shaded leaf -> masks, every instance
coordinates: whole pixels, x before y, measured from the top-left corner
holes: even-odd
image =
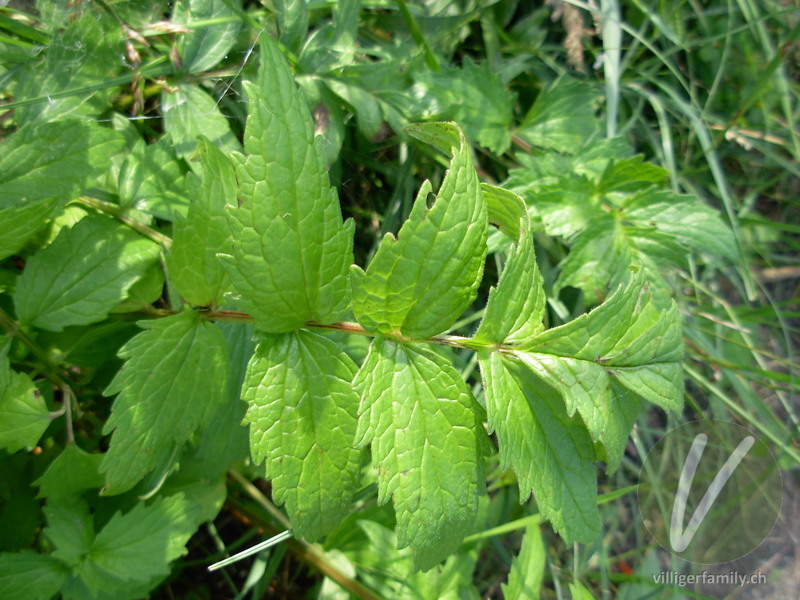
[[[13,300],[20,323],[60,332],[66,326],[88,324],[103,320],[114,306],[126,298],[128,290],[158,258],[160,246],[126,226],[101,215],[88,215],[71,228],[63,228],[52,244],[35,254],[28,262],[18,281]]]
[[[117,494],[129,490],[161,461],[186,442],[194,432],[208,425],[210,416],[224,397],[227,375],[225,339],[214,325],[200,319],[197,313],[191,311],[152,321],[141,322],[142,332],[130,340],[118,353],[127,361],[106,390],[105,395],[119,394],[114,403],[111,415],[105,425],[104,433],[113,433],[108,451],[103,460],[101,468],[107,478],[104,493]]]
[[[202,139],[198,146],[198,155],[202,164],[201,176],[189,175],[188,180],[189,192],[192,199],[186,218],[177,218],[174,227],[173,243],[167,262],[171,278],[182,297],[195,306],[206,306],[220,301],[227,285],[227,277],[217,257],[217,253],[229,251],[232,243],[230,230],[225,219],[225,203],[235,201],[237,189],[234,168],[228,158],[208,140]]]
[[[78,193],[94,178],[109,168],[111,156],[123,147],[123,139],[116,132],[91,125],[83,121],[70,120],[24,128],[5,139],[0,147],[0,222],[4,223],[0,231],[0,260],[15,252],[53,216],[58,207]]]

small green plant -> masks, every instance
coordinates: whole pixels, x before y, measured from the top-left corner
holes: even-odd
[[[674,294],[677,276],[701,251],[711,264],[743,260],[736,236],[715,210],[670,184],[670,171],[645,161],[624,138],[602,135],[596,87],[564,75],[540,89],[516,127],[507,77],[466,56],[457,67],[430,48],[439,38],[426,39],[403,1],[398,12],[419,55],[405,62],[406,42],[369,48],[381,61],[354,61],[360,5],[341,1],[307,39],[310,12],[304,3],[276,3],[274,19],[226,0],[176,2],[171,25],[148,23],[144,45],[125,24],[153,15],[134,3],[98,3],[103,10],[79,12],[65,29],[14,28],[21,46],[49,45],[39,62],[21,56],[12,77],[16,127],[0,144],[0,326],[0,463],[8,474],[0,499],[18,497],[28,505],[15,528],[1,512],[0,590],[4,598],[141,598],[169,576],[193,535],[205,531],[216,547],[195,558],[205,566],[228,553],[211,523],[225,506],[276,531],[291,528],[295,550],[327,576],[318,596],[337,598],[334,582],[361,598],[476,596],[471,580],[483,541],[498,531],[524,530],[524,540],[503,587],[507,598],[538,597],[546,559],[539,522],[547,522],[565,543],[596,543],[603,529],[599,504],[616,493],[598,494],[597,462],[605,463],[605,481],[623,464],[633,425],[649,403],[674,416],[684,407],[684,333]],[[393,175],[392,211],[365,235],[371,205],[340,199],[342,163],[359,159],[378,173],[372,158],[354,147],[377,148],[386,134],[415,156]],[[221,94],[198,83],[246,39],[244,61]],[[97,82],[118,70],[113,44],[127,48],[131,71],[122,77],[130,92],[117,96]],[[156,100],[164,131],[121,118],[120,107],[140,112]],[[241,489],[257,500],[266,517],[238,503]],[[452,26],[471,22],[471,14],[439,16]],[[65,15],[41,4],[43,22]],[[352,560],[360,567],[357,578],[339,566]],[[254,14],[278,31],[257,31]],[[100,49],[87,60],[78,59],[93,42]],[[414,163],[425,181],[412,187]],[[589,593],[575,580],[572,597]],[[484,25],[503,16],[489,10]]]

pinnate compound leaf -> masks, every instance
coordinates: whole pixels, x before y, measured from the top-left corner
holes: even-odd
[[[433,190],[427,180],[421,187],[408,220],[401,228],[397,237],[387,234],[365,272],[355,265],[351,270],[354,311],[357,319],[367,330],[413,338],[426,338],[445,331],[474,299],[483,273],[488,225],[486,207],[473,163],[470,149],[463,135],[455,124],[435,124],[415,125],[407,130],[414,136],[421,132],[428,142],[432,131],[443,143],[458,140],[458,144],[448,148],[453,157],[432,209],[427,207],[426,198]]]
[[[0,341],[0,447],[11,453],[36,444],[51,422],[51,417],[43,398],[37,395],[35,386],[27,374],[14,372],[11,368],[7,356],[10,341],[9,337],[1,336]]]
[[[565,540],[587,542],[595,538],[600,528],[599,515],[596,503],[596,476],[593,463],[595,456],[592,440],[579,420],[569,417],[557,392],[520,361],[505,357],[496,352],[484,351],[478,354],[483,379],[489,428],[497,434],[503,465],[512,467],[517,476],[522,500],[527,499],[532,491],[542,515],[550,521],[553,527]]]
[[[226,18],[236,17],[236,13],[231,7],[233,3],[226,0],[179,0],[174,7],[172,20],[176,25],[190,24],[194,21],[202,21],[220,19],[220,23],[191,29],[189,33],[182,35],[178,43],[178,52],[182,62],[182,69],[189,73],[199,73],[211,69],[224,59],[235,43],[241,26],[241,21],[236,19],[226,20]]]
[[[482,411],[459,374],[446,359],[425,347],[401,344],[379,336],[373,343],[366,359],[352,384],[361,396],[356,444],[362,447],[371,443],[373,463],[378,471],[379,504],[386,502],[392,496],[397,517],[398,548],[410,546],[414,553],[415,569],[427,570],[455,551],[474,522],[480,496],[485,491],[484,456],[488,448],[488,441],[482,423]]]
[[[139,323],[144,330],[129,341],[118,354],[128,360],[105,391],[106,395],[119,394],[114,403],[111,415],[103,429],[106,434],[113,432],[109,449],[100,467],[106,475],[105,494],[117,494],[129,490],[178,446],[183,445],[194,432],[205,427],[218,404],[224,401],[228,369],[224,337],[216,326],[200,319],[197,313],[188,311],[170,317]]]
[[[234,239],[232,253],[221,257],[237,295],[235,303],[254,317],[257,327],[264,331],[275,333],[292,331],[308,321],[327,323],[341,319],[349,305],[348,269],[352,261],[353,221],[343,223],[337,195],[328,178],[323,139],[314,137],[314,126],[305,98],[293,80],[290,70],[276,43],[267,36],[262,43],[262,64],[257,84],[246,86],[250,109],[245,134],[245,149],[248,156],[239,158],[236,168],[239,185],[238,203],[227,205],[227,217]]]
[[[101,215],[88,215],[71,228],[63,228],[52,244],[35,254],[28,262],[19,280],[14,297],[15,308],[20,322],[53,331],[60,331],[69,325],[86,325],[104,319],[112,308],[125,298],[128,290],[158,258],[160,246],[124,225]]]
[[[250,405],[244,422],[250,424],[251,448],[255,462],[266,461],[266,475],[272,482],[274,500],[280,504],[285,503],[296,534],[312,542],[331,531],[349,511],[353,495],[358,483],[362,453],[353,447],[357,421],[358,397],[349,385],[356,372],[356,365],[335,343],[319,334],[302,329],[291,333],[263,336],[250,361],[242,390],[242,398]]]
[[[23,551],[18,553],[6,553],[0,554],[0,589],[3,593],[4,600],[49,600],[60,590],[69,576],[69,570],[62,562],[50,556],[29,551]]]
[[[539,600],[542,586],[546,561],[546,553],[538,522],[526,527],[523,537],[522,545],[519,554],[512,563],[507,584],[502,585],[503,594],[506,599],[529,600]]]
[[[225,216],[225,204],[236,200],[236,179],[233,166],[229,159],[207,139],[202,139],[198,145],[197,153],[202,163],[202,174],[200,178],[192,174],[188,176],[189,193],[192,200],[186,218],[178,217],[175,222],[172,248],[167,263],[172,281],[182,296],[190,303],[196,306],[205,306],[218,302],[225,289],[227,277],[216,255],[229,250],[232,243]]]
[[[580,414],[594,441],[599,441],[604,445],[611,470],[615,468],[624,449],[632,420],[630,411],[618,405],[622,394],[615,392],[615,386],[669,410],[677,410],[682,406],[683,383],[681,362],[683,351],[679,313],[674,303],[660,312],[655,306],[641,273],[636,273],[617,289],[607,301],[592,311],[564,325],[540,333],[514,351],[514,355],[563,396],[569,415]]]
[[[108,169],[111,157],[122,148],[124,140],[117,132],[76,120],[68,120],[24,128],[5,139],[0,148],[0,260],[19,250],[28,239],[41,228],[59,206],[77,194],[95,177]]]

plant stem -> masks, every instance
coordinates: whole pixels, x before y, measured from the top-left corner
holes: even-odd
[[[95,209],[111,216],[135,230],[146,237],[159,244],[169,251],[173,239],[126,215],[123,209],[117,205],[95,198],[88,196],[81,196],[74,201],[76,202]]]
[[[41,373],[62,392],[63,409],[50,414],[54,418],[58,418],[63,414],[66,419],[66,440],[68,444],[75,442],[73,430],[71,404],[74,395],[70,386],[61,376],[59,367],[41,347],[27,335],[27,333],[0,307],[0,324],[10,336],[19,339],[41,363],[45,368]]]
[[[404,339],[409,342],[431,343],[475,350],[478,347],[483,347],[469,338],[455,335],[440,335],[424,339]],[[319,329],[331,330],[374,337],[378,334],[366,330],[358,322],[339,322],[324,324],[311,321],[305,323],[305,327]],[[241,322],[252,322],[255,320],[248,314],[240,311],[222,310],[202,311],[203,318],[214,321]]]

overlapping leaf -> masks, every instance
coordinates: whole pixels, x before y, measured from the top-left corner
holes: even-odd
[[[459,374],[443,357],[424,347],[401,344],[379,336],[374,342],[352,385],[361,395],[358,430],[356,436],[357,446],[371,445],[373,463],[378,471],[379,502],[384,503],[392,496],[397,517],[398,546],[413,548],[415,568],[427,570],[455,550],[474,521],[478,504],[478,496],[484,492],[484,457],[488,441],[482,425],[482,412]]]
[[[330,187],[322,138],[314,139],[314,127],[305,99],[295,84],[286,62],[274,41],[265,38],[262,44],[262,64],[257,84],[246,86],[250,108],[245,135],[246,158],[240,157],[237,164],[239,191],[238,202],[227,206],[228,222],[234,238],[232,253],[221,257],[237,295],[234,302],[254,317],[258,328],[270,332],[289,332],[310,320],[325,323],[340,319],[349,306],[347,271],[352,260],[353,221],[343,222],[336,192]]]
[[[302,329],[292,333],[263,336],[249,363],[242,391],[242,398],[250,404],[244,422],[250,424],[251,450],[256,461],[266,460],[266,475],[272,482],[274,500],[280,504],[285,503],[296,535],[314,541],[332,530],[348,512],[359,477],[361,452],[353,447],[357,419],[358,397],[349,386],[357,367],[335,343],[321,335]]]
[[[478,343],[497,344],[516,344],[526,341],[544,329],[543,318],[546,301],[542,285],[542,278],[539,272],[535,257],[532,236],[528,230],[530,223],[528,219],[519,221],[525,225],[519,226],[519,241],[510,252],[504,269],[496,287],[490,290],[484,317],[474,338]]]
[[[166,497],[162,497],[149,504],[138,503],[127,513],[117,513],[96,533],[92,514],[85,502],[73,500],[69,502],[49,504],[46,508],[48,523],[45,533],[55,548],[50,556],[34,555],[6,555],[18,557],[12,562],[21,563],[23,556],[30,562],[35,557],[41,568],[50,571],[42,575],[52,580],[47,590],[63,587],[62,593],[65,598],[142,598],[157,579],[169,574],[169,562],[185,552],[185,544],[197,526],[199,505],[181,493]]]
[[[65,565],[53,557],[29,551],[24,551],[17,553],[6,553],[0,554],[0,588],[3,592],[3,600],[50,600],[61,588],[69,576],[69,570]]]
[[[124,146],[122,138],[114,131],[91,125],[83,121],[69,120],[25,128],[5,139],[0,147],[0,222],[4,223],[0,231],[0,260],[20,250],[25,241],[38,231],[59,206],[76,194],[94,177],[107,171],[111,157]]]
[[[59,23],[60,30],[41,54],[41,60],[36,62],[29,60],[23,66],[19,84],[15,91],[15,96],[20,99],[39,100],[15,109],[15,117],[18,123],[42,123],[69,116],[92,120],[108,107],[108,101],[113,92],[112,86],[96,85],[117,76],[121,70],[120,53],[124,45],[123,31],[117,22],[103,12],[87,12],[81,15],[71,14],[75,18],[69,22],[63,21]]]
[[[454,124],[435,123],[417,126],[409,132],[446,149],[454,155],[432,209],[427,207],[427,196],[433,192],[430,183],[426,181],[419,192],[408,220],[401,229],[397,237],[387,234],[365,272],[355,265],[351,270],[354,311],[359,322],[368,330],[414,338],[425,338],[445,331],[474,299],[482,276],[488,225],[486,209],[468,145],[461,132]]]
[[[11,339],[1,336],[0,341],[0,447],[12,454],[28,446],[34,446],[51,422],[50,415],[43,398],[37,394],[36,387],[26,373],[17,373],[11,369],[7,355]]]
[[[561,151],[571,152],[600,129],[599,119],[594,115],[593,107],[598,104],[600,93],[588,83],[566,77],[562,77],[552,83],[540,93],[519,128],[518,135],[535,146]]]
[[[544,577],[544,572],[546,564],[546,552],[538,522],[525,528],[521,549],[519,553],[512,562],[507,585],[502,586],[504,597],[509,599],[528,600],[539,600]]]
[[[21,323],[55,331],[71,325],[86,325],[104,319],[112,308],[126,297],[128,290],[158,258],[160,246],[126,226],[101,215],[88,215],[71,228],[64,228],[50,246],[40,251],[29,260],[18,282],[14,298],[17,315]]]
[[[674,303],[661,312],[656,308],[641,274],[637,274],[621,285],[609,299],[598,308],[562,326],[548,330],[535,336],[514,351],[514,355],[563,396],[569,414],[579,413],[595,441],[603,442],[611,469],[617,465],[625,445],[632,420],[631,410],[638,410],[638,404],[622,406],[619,400],[629,392],[656,404],[667,410],[678,410],[682,404],[683,386],[681,361],[683,349],[679,316]],[[615,392],[615,386],[620,386],[625,392]]]
[[[216,146],[227,152],[241,150],[241,145],[231,130],[227,119],[220,111],[218,105],[210,95],[196,85],[182,84],[162,93],[161,104],[165,131],[172,141],[175,152],[178,156],[188,160],[194,153],[197,146],[197,138],[202,135]]]
[[[197,313],[186,312],[173,316],[140,324],[145,330],[129,341],[118,353],[128,360],[106,390],[107,395],[119,393],[103,433],[113,432],[109,449],[101,465],[106,477],[105,492],[109,494],[121,493],[130,489],[150,471],[187,441],[194,432],[206,426],[217,405],[224,400],[227,375],[226,348],[225,341],[217,327],[200,319]]]
[[[540,511],[566,540],[591,541],[599,531],[599,515],[596,504],[596,477],[594,466],[595,455],[591,438],[579,420],[570,418],[558,393],[519,361],[504,357],[495,352],[484,351],[479,356],[484,385],[489,428],[497,434],[503,463],[513,468],[518,478],[521,499],[526,499],[532,491]]]
[[[476,64],[466,57],[461,67],[440,72],[418,71],[415,76],[416,84],[412,90],[420,106],[421,112],[425,116],[456,121],[463,127],[467,135],[497,154],[501,154],[507,150],[511,142],[510,130],[513,113],[514,96],[505,89],[497,75],[490,70],[488,63]]]
[[[186,189],[186,167],[177,157],[170,143],[169,137],[165,136],[154,143],[148,145],[142,140],[137,141],[120,169],[118,185],[121,205],[126,208],[135,208],[149,213],[156,217],[171,221],[178,215],[185,215],[189,204]]]
[[[236,179],[233,166],[227,157],[208,140],[203,139],[197,147],[203,170],[201,179],[189,174],[189,189],[192,200],[186,218],[176,218],[173,241],[168,263],[171,278],[180,293],[187,301],[196,306],[205,306],[218,302],[225,290],[227,277],[216,255],[221,252],[229,251],[232,243],[231,234],[226,222],[224,209],[226,202],[236,200]]]
[[[183,70],[189,73],[201,73],[214,67],[225,58],[235,43],[241,27],[241,22],[230,17],[236,17],[235,4],[225,0],[178,0],[173,10],[173,21],[178,25],[190,25],[194,22],[206,22],[204,26],[193,28],[187,33],[181,36],[178,45],[178,52]]]

